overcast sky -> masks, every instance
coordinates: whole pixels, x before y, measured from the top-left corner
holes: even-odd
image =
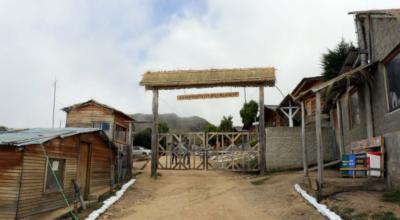
[[[151,93],[138,85],[142,75],[147,70],[265,67],[272,66],[276,68],[277,86],[287,95],[303,77],[319,75],[321,54],[338,43],[342,38],[356,42],[353,18],[348,12],[356,10],[394,8],[400,8],[399,0],[307,0],[302,1],[292,0],[208,0],[128,0],[124,1],[40,0],[32,1],[0,0],[0,92],[1,96],[0,115],[0,124],[12,127],[51,127],[53,81],[57,78],[56,125],[65,124],[65,115],[60,108],[92,98],[128,113],[151,113]],[[233,115],[235,124],[240,124],[239,111],[244,101],[243,89],[237,88],[161,91],[160,96],[160,113],[174,112],[181,116],[197,115],[217,124],[223,115]],[[176,101],[176,95],[211,91],[240,91],[240,98],[193,101]],[[265,98],[266,104],[278,104],[282,97],[276,88],[267,88]],[[247,88],[247,99],[257,99],[259,91]]]

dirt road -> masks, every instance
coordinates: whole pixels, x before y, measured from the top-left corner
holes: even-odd
[[[264,181],[260,181],[255,185],[249,180],[255,177],[228,172],[210,171],[160,171],[161,175],[158,180],[149,179],[149,172],[146,168],[144,173],[138,176],[135,185],[128,190],[122,199],[106,212],[100,219],[168,219],[179,220],[188,219],[192,220],[201,219],[283,219],[324,219],[310,206],[305,203],[293,190],[293,185],[302,174],[293,172],[272,174]]]

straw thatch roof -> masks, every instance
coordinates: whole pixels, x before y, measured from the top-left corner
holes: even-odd
[[[219,87],[233,86],[242,87],[261,86],[259,85],[274,86],[275,82],[275,68],[247,68],[245,69],[219,69],[197,70],[186,70],[146,72],[141,80],[140,85],[144,86],[148,89],[173,89],[196,88]]]

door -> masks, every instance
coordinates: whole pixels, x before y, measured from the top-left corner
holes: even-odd
[[[82,142],[80,145],[79,162],[78,175],[77,177],[78,181],[77,181],[80,187],[81,195],[85,198],[87,197],[88,191],[88,180],[89,176],[90,148],[90,144]]]

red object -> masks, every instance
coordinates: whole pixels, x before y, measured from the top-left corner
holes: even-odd
[[[368,154],[377,155],[382,155],[382,152],[368,152]]]

